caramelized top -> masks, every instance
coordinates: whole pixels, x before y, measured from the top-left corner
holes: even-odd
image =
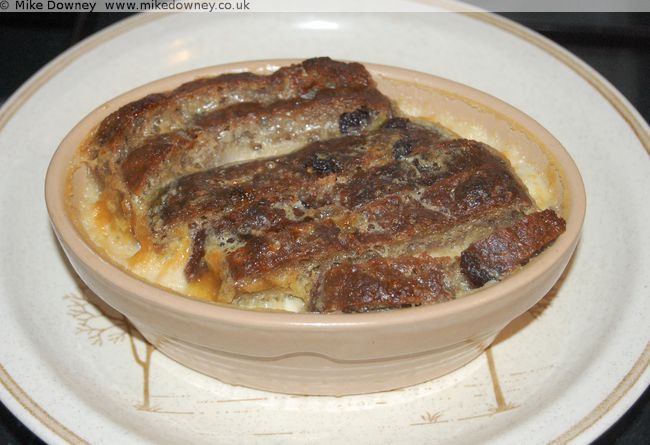
[[[89,147],[88,159],[114,218],[127,224],[141,245],[162,253],[176,246],[179,238],[190,239],[183,272],[188,283],[210,283],[211,298],[216,301],[236,303],[244,299],[290,296],[302,299],[311,311],[366,311],[447,301],[489,281],[499,279],[527,261],[563,232],[565,223],[552,211],[538,212],[527,191],[505,158],[484,143],[460,138],[438,125],[417,123],[396,114],[391,102],[377,90],[364,66],[322,58],[283,68],[268,76],[240,73],[195,80],[169,92],[151,95],[121,108],[103,121]],[[453,256],[431,257],[430,251],[451,251]]]

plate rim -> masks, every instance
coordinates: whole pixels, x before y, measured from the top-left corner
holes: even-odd
[[[468,7],[457,13],[495,27],[527,42],[547,53],[569,68],[592,86],[616,111],[626,122],[648,154],[650,154],[650,127],[624,96],[595,70],[565,49],[539,34],[506,18],[487,12],[475,12]],[[49,80],[79,58],[99,46],[131,30],[167,16],[171,13],[147,13],[135,15],[112,25],[63,52],[38,71],[14,93],[0,109],[0,131],[35,93]],[[567,443],[591,429],[591,439],[598,437],[634,403],[647,386],[638,384],[650,365],[650,340],[631,368],[609,394],[586,415],[566,431],[550,442],[554,444]],[[4,390],[0,394],[0,400],[17,418],[43,439],[76,444],[87,444],[88,442],[53,417],[30,396],[7,371],[0,361],[0,383]],[[614,409],[618,410],[611,423],[603,421]]]

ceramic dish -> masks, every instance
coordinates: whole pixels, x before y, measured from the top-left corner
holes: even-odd
[[[547,199],[566,219],[566,231],[549,247],[522,269],[496,284],[454,301],[415,308],[360,314],[284,314],[245,310],[192,300],[135,278],[104,259],[75,227],[79,204],[67,203],[71,196],[81,196],[85,193],[68,180],[72,159],[92,130],[107,116],[124,105],[149,94],[170,90],[197,78],[225,73],[247,71],[266,74],[299,60],[265,60],[224,65],[181,74],[137,88],[101,106],[86,117],[67,135],[54,155],[48,171],[45,187],[47,207],[55,232],[75,270],[92,291],[125,316],[159,350],[183,364],[229,383],[272,391],[310,395],[347,395],[390,390],[430,380],[462,366],[483,352],[505,325],[539,301],[557,281],[575,249],[584,220],[585,200],[582,180],[573,161],[556,139],[526,115],[497,99],[463,85],[433,76],[393,67],[366,64],[378,87],[407,114],[431,119],[464,136],[470,131],[486,143],[528,163],[524,170],[534,169],[540,192],[550,195]]]
[[[0,213],[2,254],[0,335],[11,340],[0,352],[0,399],[30,428],[50,443],[332,443],[421,443],[435,437],[439,443],[589,443],[629,408],[650,381],[648,341],[650,334],[647,294],[650,245],[644,232],[650,209],[640,205],[648,188],[648,128],[626,101],[598,75],[562,50],[522,28],[489,15],[427,14],[326,14],[317,17],[322,28],[315,30],[314,15],[222,15],[216,27],[213,15],[191,14],[174,16],[141,16],[104,32],[53,62],[6,103],[0,118],[1,195],[4,212]],[[499,97],[530,115],[557,137],[579,166],[589,197],[584,233],[566,275],[556,292],[516,319],[498,336],[490,349],[463,368],[433,381],[391,392],[338,398],[286,396],[227,385],[178,365],[145,345],[119,315],[101,306],[88,290],[76,283],[50,229],[39,189],[53,151],[71,127],[100,103],[150,80],[212,64],[277,57],[307,57],[314,54],[400,66],[449,78]],[[251,32],[266,36],[252,41]],[[374,35],[372,41],[357,36]]]

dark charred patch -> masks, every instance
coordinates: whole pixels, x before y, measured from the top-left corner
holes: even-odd
[[[496,230],[488,237],[472,244],[461,254],[461,271],[469,282],[475,287],[480,287],[489,281],[501,279],[505,274],[528,263],[528,261],[546,247],[565,231],[566,222],[552,210],[547,209],[523,217],[511,226]]]
[[[481,257],[471,250],[467,250],[461,256],[460,265],[464,275],[470,284],[474,287],[480,287],[487,283],[500,277],[500,273],[496,270],[490,268],[482,261]]]

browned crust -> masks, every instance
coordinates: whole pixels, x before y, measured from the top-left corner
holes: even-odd
[[[270,75],[239,73],[201,79],[183,85],[175,90],[151,95],[126,105],[103,121],[88,144],[86,153],[88,162],[102,190],[102,199],[116,211],[113,216],[129,226],[140,242],[156,242],[148,228],[147,213],[153,199],[160,193],[162,187],[177,178],[223,164],[229,160],[265,156],[277,152],[285,153],[315,140],[331,138],[340,134],[340,117],[346,113],[369,112],[371,118],[361,130],[369,132],[371,126],[392,116],[391,102],[375,89],[373,80],[361,64],[334,61],[328,58],[309,59],[300,64],[282,68]]]
[[[300,64],[282,68],[270,75],[258,75],[246,72],[226,74],[215,77],[198,79],[184,84],[172,91],[165,93],[152,94],[124,106],[104,119],[97,131],[95,139],[102,147],[112,150],[119,150],[121,146],[137,143],[139,138],[156,133],[156,124],[162,119],[168,119],[176,126],[181,128],[197,115],[215,108],[220,108],[240,102],[249,102],[270,103],[275,101],[308,94],[326,88],[351,88],[375,86],[366,69],[361,64],[337,62],[325,57],[306,60]]]
[[[524,265],[566,230],[566,222],[552,210],[548,209],[543,211],[530,214],[524,217],[512,226],[494,231],[490,236],[471,245],[461,255],[461,270],[471,284],[475,287],[479,287],[492,280],[498,280],[504,275],[519,267]]]
[[[121,165],[122,175],[128,188],[132,193],[139,194],[145,189],[147,182],[151,177],[151,172],[163,164],[171,151],[186,151],[190,149],[194,138],[183,131],[164,134],[149,139],[140,147],[136,150],[130,153],[126,159]]]
[[[161,193],[158,204],[153,207],[152,218],[157,232],[168,226],[200,219],[213,225],[215,230],[228,221],[240,224],[246,223],[238,214],[244,215],[249,213],[251,207],[268,207],[273,204],[283,204],[293,208],[290,219],[300,216],[314,217],[320,207],[336,203],[349,187],[345,186],[345,182],[379,165],[395,162],[392,156],[392,146],[410,130],[385,128],[363,136],[350,136],[312,143],[298,151],[282,157],[254,161],[217,168],[181,178]],[[443,136],[433,130],[426,130],[428,137],[426,143],[430,146]],[[416,132],[425,132],[423,128],[414,126]]]
[[[278,144],[291,144],[297,148],[314,140],[325,139],[340,135],[338,121],[341,114],[363,108],[372,110],[374,119],[384,120],[392,114],[391,103],[376,89],[358,89],[329,90],[318,93],[313,99],[294,98],[266,105],[257,103],[241,103],[201,116],[189,130],[181,130],[147,138],[141,146],[135,147],[121,164],[122,171],[130,191],[136,194],[143,194],[149,189],[175,178],[219,165],[230,145],[235,144],[238,150],[263,153]],[[225,131],[234,142],[221,139]]]
[[[309,310],[317,312],[364,312],[376,310],[397,308],[444,302],[452,299],[457,293],[457,280],[454,276],[458,267],[456,259],[448,257],[433,258],[425,254],[416,256],[391,258],[379,258],[357,264],[347,261],[331,268],[322,274],[312,291]]]
[[[433,258],[425,254],[390,258],[378,258],[358,262],[346,261],[333,266],[321,273],[311,291],[309,310],[319,312],[364,312],[374,310],[389,309],[448,301],[465,292],[467,288],[480,287],[489,281],[501,279],[523,265],[553,242],[565,229],[565,221],[552,210],[545,210],[522,217],[510,226],[496,230],[485,238],[472,244],[457,258],[443,257]]]
[[[115,112],[111,114],[102,121],[95,135],[96,141],[102,145],[112,145],[118,139],[128,139],[128,135],[136,130],[152,124],[151,120],[151,116],[166,104],[168,103],[169,98],[167,94],[163,93],[154,93],[143,98],[129,103],[123,106]]]
[[[447,176],[443,171],[457,171],[458,164],[468,161],[462,156],[456,158],[445,151],[441,153],[449,164],[439,163],[440,168],[414,178],[404,173],[413,167],[411,158],[396,160],[379,168],[391,166],[399,173],[387,175],[392,179],[379,189],[384,193],[375,193],[360,204],[342,198],[336,185],[332,187],[331,197],[320,198],[332,204],[309,218],[299,221],[282,222],[277,226],[247,237],[246,244],[226,257],[235,281],[246,282],[258,276],[306,261],[326,261],[362,255],[370,250],[389,251],[409,251],[419,245],[420,249],[454,245],[465,238],[478,239],[485,234],[485,226],[494,228],[511,222],[533,205],[524,187],[516,180],[505,162],[478,143],[466,141],[455,146],[464,148],[470,144],[480,151],[483,164]],[[341,189],[348,191],[347,186],[353,183],[372,183],[372,177],[365,180],[343,182]],[[445,141],[429,148],[435,154],[438,147],[449,148]],[[372,168],[355,174],[371,176],[376,173]]]
[[[190,233],[191,243],[185,273],[189,283],[217,274],[215,297],[224,301],[245,294],[294,292],[302,298],[310,298],[313,311],[369,311],[445,301],[493,279],[498,279],[528,261],[564,231],[564,221],[551,211],[526,214],[537,210],[526,189],[503,156],[485,144],[458,138],[447,130],[394,117],[391,102],[377,90],[364,66],[312,58],[264,77],[246,72],[192,81],[170,92],[147,96],[120,109],[101,123],[89,152],[105,197],[128,218],[138,239],[157,249],[178,233]],[[423,253],[431,249],[469,246],[459,258],[433,258]],[[284,154],[223,166],[224,161],[264,156],[267,152]],[[254,156],[241,152],[255,149]]]
[[[189,259],[185,266],[184,272],[189,281],[194,281],[198,280],[208,267],[204,257],[205,255],[205,245],[206,235],[205,230],[192,227],[191,240],[192,238],[192,245]]]
[[[208,91],[220,89],[226,94],[230,90],[243,88],[247,89],[272,89],[288,97],[305,94],[311,91],[329,88],[364,87],[373,86],[374,82],[363,65],[355,62],[345,62],[335,61],[328,57],[319,57],[305,60],[299,64],[283,67],[270,75],[258,75],[249,72],[225,74],[217,77],[199,79],[183,84],[173,92],[173,96],[185,96],[189,95],[202,96]]]
[[[159,229],[182,222],[189,223],[195,220],[215,221],[226,212],[232,216],[237,212],[247,213],[248,207],[262,203],[276,203],[299,204],[306,215],[311,216],[323,205],[336,205],[346,209],[353,209],[385,196],[401,192],[420,192],[429,204],[444,207],[454,201],[454,196],[428,187],[451,176],[448,192],[465,180],[462,191],[466,200],[458,204],[462,208],[478,206],[481,198],[511,200],[518,195],[526,205],[530,203],[523,188],[509,172],[507,164],[487,146],[474,141],[465,140],[443,141],[443,135],[434,130],[413,125],[408,129],[384,128],[366,136],[338,138],[311,144],[299,151],[280,158],[260,160],[218,168],[183,177],[162,192],[152,214]],[[479,194],[482,179],[488,181],[493,179],[503,186],[504,196],[483,196]],[[404,140],[411,140],[414,146],[412,154],[394,160],[394,146]],[[467,180],[476,171],[477,177]]]

